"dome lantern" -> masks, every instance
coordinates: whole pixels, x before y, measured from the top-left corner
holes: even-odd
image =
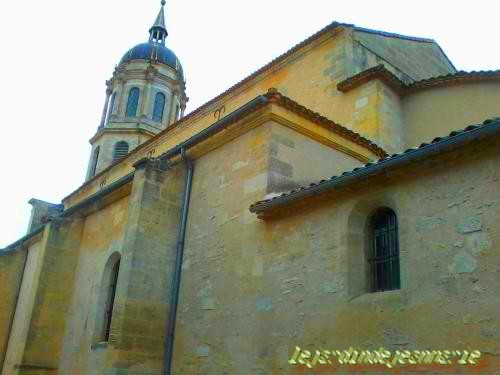
[[[165,40],[168,34],[165,23],[164,7],[167,1],[163,0],[161,2],[161,8],[153,26],[149,29],[150,36],[149,41],[159,43],[165,45]]]

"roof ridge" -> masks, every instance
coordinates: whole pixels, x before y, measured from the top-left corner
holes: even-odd
[[[372,29],[369,28],[359,27],[355,25],[352,25],[355,30],[383,36],[396,38],[413,41],[429,43],[437,43],[434,39],[428,38],[410,36],[401,34]]]

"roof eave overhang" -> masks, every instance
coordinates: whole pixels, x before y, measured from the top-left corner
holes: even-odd
[[[356,168],[354,171],[346,173],[344,175],[327,180],[306,188],[291,192],[281,197],[277,197],[269,201],[254,204],[249,208],[250,212],[255,213],[261,218],[269,216],[276,210],[303,200],[337,189],[342,189],[346,187],[373,177],[390,170],[405,166],[414,162],[449,152],[473,142],[479,141],[500,135],[500,120],[495,120],[485,125],[474,128],[435,142],[420,147],[420,148],[408,150],[401,154],[384,159],[376,163],[360,168]]]
[[[391,88],[401,96],[409,95],[422,90],[431,88],[447,86],[464,83],[470,83],[490,81],[495,81],[500,82],[500,70],[490,71],[466,72],[460,71],[456,73],[417,81],[411,84],[406,84],[390,71],[382,64],[380,64],[348,78],[337,85],[338,90],[345,93],[355,89],[373,80],[379,79]]]

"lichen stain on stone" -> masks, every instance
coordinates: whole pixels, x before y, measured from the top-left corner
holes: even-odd
[[[272,299],[270,298],[260,297],[262,298],[257,298],[256,305],[257,312],[258,311],[262,312],[265,311],[271,311],[272,309]]]
[[[417,231],[423,232],[435,229],[438,226],[444,223],[445,222],[444,218],[438,217],[422,217],[417,220]]]
[[[451,273],[470,273],[474,272],[477,267],[477,260],[468,253],[464,251],[454,256],[452,264],[450,264],[448,268]]]
[[[482,221],[480,217],[478,216],[471,216],[464,219],[457,224],[457,231],[460,233],[464,234],[471,233],[473,232],[482,230]]]
[[[465,237],[465,247],[469,250],[474,254],[479,254],[484,252],[492,248],[493,244],[488,234],[489,233],[480,232],[478,233],[474,233],[470,234]]]

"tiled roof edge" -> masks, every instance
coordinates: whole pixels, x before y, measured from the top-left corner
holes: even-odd
[[[347,139],[370,150],[376,155],[380,157],[384,157],[388,155],[386,151],[372,141],[349,129],[325,117],[318,113],[313,111],[293,100],[283,95],[273,88],[271,88],[266,95],[270,100],[270,102],[275,102],[283,107],[308,119],[313,122],[329,129]]]
[[[358,87],[363,84],[373,79],[379,78],[396,91],[402,95],[411,93],[420,89],[467,80],[486,80],[500,78],[500,70],[482,71],[473,71],[469,72],[463,71],[459,71],[455,73],[433,77],[417,81],[407,85],[382,64],[380,64],[348,78],[337,85],[337,89],[342,92],[346,92]]]
[[[405,86],[404,82],[401,80],[384,66],[383,64],[378,64],[380,65],[375,66],[348,78],[337,85],[337,89],[342,92],[346,92],[358,87],[363,84],[368,82],[373,79],[377,78],[381,79],[392,88],[397,92],[402,94],[404,92]]]
[[[438,154],[445,151],[445,143],[450,147],[450,142],[456,142],[462,140],[462,144],[457,144],[457,148],[478,138],[480,134],[493,135],[500,135],[500,118],[496,118],[484,121],[482,125],[471,125],[460,131],[454,131],[444,138],[438,137],[431,141],[431,143],[423,143],[418,147],[409,149],[401,153],[392,155],[373,163],[369,163],[362,167],[355,168],[352,170],[326,180],[322,180],[316,183],[311,183],[308,187],[304,186],[273,198],[259,201],[253,204],[249,208],[250,212],[259,214],[273,208],[286,205],[290,202],[294,201],[322,193],[336,187],[344,187],[365,178],[369,178],[378,172],[396,166],[396,161],[405,159],[409,163],[420,157],[420,158],[430,156],[425,154],[429,149]]]
[[[411,83],[413,84],[406,85],[406,88],[411,91],[412,90],[429,87],[436,86],[444,83],[448,83],[456,81],[468,80],[485,79],[489,79],[500,78],[500,70],[490,70],[486,71],[457,71],[456,73],[444,75],[439,76],[421,80]]]

